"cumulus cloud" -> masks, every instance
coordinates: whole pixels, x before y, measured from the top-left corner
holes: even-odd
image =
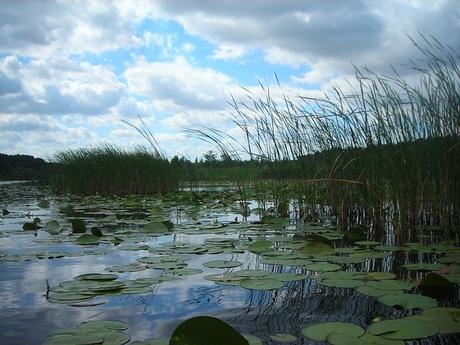
[[[0,113],[17,113],[62,114],[98,114],[107,112],[109,108],[117,104],[123,92],[123,85],[118,81],[117,77],[109,68],[99,65],[93,65],[87,62],[74,62],[68,59],[60,58],[34,59],[23,63],[15,56],[7,56],[0,60],[0,109]]]
[[[36,57],[49,56],[55,54],[65,54],[87,52],[99,53],[105,51],[136,46],[142,42],[141,37],[136,36],[137,25],[151,13],[151,5],[149,1],[97,1],[85,0],[76,2],[53,0],[41,2],[32,0],[16,1],[1,0],[0,5],[3,11],[0,15],[0,50],[11,53]]]
[[[127,69],[124,74],[127,82],[129,92],[133,94],[140,95],[151,99],[156,109],[160,111],[179,112],[191,109],[208,111],[213,110],[221,110],[223,104],[228,97],[230,92],[234,86],[232,78],[221,72],[208,68],[198,67],[193,65],[182,56],[178,56],[172,62],[150,62],[140,59],[132,66]]]

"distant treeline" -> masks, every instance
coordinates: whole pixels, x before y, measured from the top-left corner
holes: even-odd
[[[51,172],[52,168],[52,164],[45,161],[45,160],[28,155],[9,155],[0,153],[0,179],[3,180],[41,179],[48,176]]]

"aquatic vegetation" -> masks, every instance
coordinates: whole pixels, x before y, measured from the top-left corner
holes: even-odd
[[[98,333],[80,327],[54,332],[55,328],[66,328],[79,323],[89,315],[115,320],[121,319],[130,329],[113,330],[114,343],[136,337],[137,344],[167,344],[174,328],[184,319],[208,313],[221,319],[239,330],[250,345],[273,341],[301,343],[311,339],[305,329],[319,325],[325,321],[350,323],[361,330],[353,334],[336,326],[333,331],[320,331],[324,340],[332,344],[342,344],[345,340],[352,344],[401,344],[401,339],[415,336],[404,329],[389,332],[374,325],[394,319],[419,321],[402,322],[408,325],[430,323],[436,326],[435,336],[425,342],[446,344],[460,334],[458,308],[449,308],[458,304],[459,247],[450,242],[440,241],[436,231],[426,243],[411,242],[397,247],[385,245],[381,242],[362,242],[345,238],[344,233],[329,223],[297,221],[271,216],[265,223],[260,215],[254,215],[247,221],[234,222],[238,203],[237,190],[197,193],[179,192],[148,196],[90,196],[54,195],[42,187],[24,190],[20,193],[6,186],[0,194],[0,204],[5,204],[11,212],[0,219],[0,270],[4,269],[0,278],[0,286],[15,278],[22,290],[18,292],[4,289],[5,296],[15,295],[9,300],[20,301],[32,295],[17,309],[28,314],[30,304],[48,312],[64,312],[69,322],[63,325],[59,320],[45,328],[51,330],[47,341],[52,344],[65,341],[95,341],[101,343],[106,331],[101,328]],[[445,295],[434,296],[424,293],[423,282],[431,275],[439,275],[444,281],[451,280],[451,289]],[[72,223],[76,218],[85,224],[85,233],[74,233]],[[156,335],[159,328],[148,327],[154,319],[159,326],[164,318],[169,326]],[[26,273],[19,280],[9,272],[9,266]],[[37,205],[45,194],[51,209],[42,209]],[[21,228],[25,222],[37,225],[35,230],[25,231]],[[372,322],[362,315],[379,316],[382,321]],[[96,236],[89,231],[97,226],[103,236]],[[255,200],[247,204],[250,209],[261,207]],[[12,319],[19,324],[26,321],[13,314]],[[43,342],[47,335],[41,333],[36,339]],[[27,336],[7,335],[7,340]],[[439,285],[435,279],[433,288],[439,290]]]
[[[144,147],[140,147],[130,150],[123,149],[112,145],[106,145],[98,147],[65,151],[57,154],[55,158],[56,170],[52,183],[56,190],[62,193],[71,193],[88,195],[93,194],[115,195],[146,194],[161,193],[177,189],[178,185],[178,178],[177,173],[168,161],[157,151],[151,151]]]
[[[426,59],[409,65],[409,71],[392,67],[393,75],[379,75],[365,68],[356,68],[355,77],[346,88],[335,88],[323,97],[313,98],[300,95],[291,96],[285,92],[280,98],[276,98],[268,86],[261,84],[263,96],[249,92],[243,100],[232,99],[234,124],[241,129],[244,140],[233,138],[213,128],[195,129],[190,131],[207,142],[214,143],[221,152],[240,162],[242,172],[239,184],[247,176],[245,183],[261,193],[260,200],[270,199],[279,215],[296,206],[297,218],[317,218],[324,216],[334,219],[336,224],[345,230],[357,224],[368,226],[373,240],[402,244],[414,237],[414,229],[420,233],[441,230],[445,238],[455,238],[458,234],[460,202],[460,119],[458,110],[460,106],[460,74],[458,52],[443,46],[435,40],[420,36],[421,44],[414,42]],[[250,166],[267,172],[263,182],[258,175],[243,173]],[[416,82],[405,79],[407,72],[416,75]],[[243,162],[247,157],[251,163]],[[391,227],[391,233],[385,231]]]

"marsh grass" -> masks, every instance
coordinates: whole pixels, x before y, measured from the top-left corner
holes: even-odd
[[[425,56],[422,60],[413,62],[402,72],[394,67],[392,75],[380,75],[366,68],[355,68],[355,80],[345,88],[335,88],[320,98],[285,95],[278,99],[273,97],[269,86],[261,84],[264,97],[257,96],[248,91],[247,97],[241,101],[232,99],[233,121],[242,131],[242,139],[233,138],[215,129],[193,130],[202,139],[216,144],[222,152],[240,161],[245,156],[266,166],[268,175],[275,179],[272,198],[278,200],[276,186],[287,181],[293,192],[290,196],[303,205],[304,212],[312,214],[318,210],[318,205],[326,205],[327,214],[337,218],[339,225],[346,228],[357,222],[381,229],[388,219],[392,219],[395,242],[401,243],[412,238],[411,229],[417,225],[442,225],[447,239],[457,235],[460,221],[460,96],[460,56],[452,49],[444,46],[434,39],[421,36],[421,44],[413,42]],[[292,173],[282,173],[287,166]]]
[[[103,145],[98,147],[70,150],[57,154],[55,161],[57,165],[57,173],[54,179],[53,184],[57,191],[65,193],[88,194],[120,195],[161,193],[177,189],[178,185],[178,177],[176,171],[167,160],[157,151],[153,151],[141,146],[129,150],[111,145]]]

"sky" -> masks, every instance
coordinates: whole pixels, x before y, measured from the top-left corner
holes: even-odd
[[[419,57],[420,53],[407,37],[417,38],[420,33],[432,35],[444,44],[460,48],[460,8],[458,0],[223,0],[128,0],[124,1],[70,0],[0,0],[0,152],[10,154],[28,154],[51,160],[60,151],[109,143],[127,148],[147,142],[123,120],[139,126],[139,115],[154,135],[166,156],[183,155],[192,160],[213,147],[188,133],[186,129],[212,127],[238,137],[238,132],[231,120],[232,109],[228,102],[232,98],[245,99],[247,92],[260,93],[260,82],[270,87],[275,95],[283,93],[317,96],[337,86],[346,85],[346,81],[353,77],[353,65],[367,67],[378,73],[387,73],[390,65],[399,66]]]

